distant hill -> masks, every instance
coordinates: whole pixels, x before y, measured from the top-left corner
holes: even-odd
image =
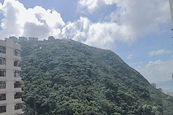
[[[171,80],[167,81],[161,82],[156,83],[157,87],[158,88],[162,88],[164,90],[173,92],[173,81]]]
[[[108,50],[104,50],[92,47],[70,40],[56,40],[52,41],[31,41],[21,42],[22,48],[22,77],[25,85],[23,98],[26,104],[26,109],[27,115],[98,115],[172,115],[173,111],[173,98],[169,97],[153,87],[150,84],[143,76],[132,68],[127,65],[120,57],[113,52]]]

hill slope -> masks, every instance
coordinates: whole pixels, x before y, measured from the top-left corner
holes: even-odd
[[[103,50],[85,45],[74,41],[68,40],[56,40],[54,41],[34,41],[36,42],[29,41],[20,43],[22,46],[22,55],[23,59],[22,64],[22,68],[23,70],[22,75],[25,85],[24,101],[27,103],[26,111],[28,111],[28,115],[36,114],[39,115],[164,115],[172,115],[173,111],[173,99],[165,95],[158,90],[155,89],[136,71],[123,62],[116,54],[111,51]]]

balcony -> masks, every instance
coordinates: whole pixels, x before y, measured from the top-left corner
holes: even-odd
[[[20,75],[21,71],[15,70],[14,75],[14,77],[20,77]]]
[[[20,61],[16,60],[14,62],[14,66],[16,67],[20,67]]]
[[[20,92],[16,92],[14,95],[14,99],[18,99],[22,98],[22,94],[24,93]]]
[[[15,49],[14,52],[15,57],[16,56],[20,56],[20,52],[22,51]]]
[[[14,69],[20,71],[21,71],[20,62],[19,60],[15,60],[14,63]]]
[[[14,113],[16,115],[25,115],[23,111],[21,110],[23,109],[17,109],[19,110],[15,110]]]
[[[14,81],[21,81],[23,79],[20,77],[14,77]],[[1,81],[1,77],[0,79]],[[2,80],[3,80],[3,79],[2,78]]]
[[[16,81],[14,84],[14,88],[21,88],[22,84],[22,82],[20,81]]]
[[[15,103],[14,110],[18,110],[23,108],[23,104],[21,103],[17,103],[16,105]]]

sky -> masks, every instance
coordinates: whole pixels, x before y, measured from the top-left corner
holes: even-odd
[[[64,39],[62,38],[70,39],[92,46],[104,49],[112,50],[117,54],[129,65],[134,68],[142,74],[148,81],[152,83],[171,80],[173,72],[173,40],[171,37],[173,36],[173,32],[171,32],[172,24],[169,4],[169,0],[28,0],[0,0],[0,39],[8,38],[10,36],[14,36],[18,37],[22,36],[29,37],[37,37],[41,40],[46,39],[50,36],[53,36],[58,39]]]

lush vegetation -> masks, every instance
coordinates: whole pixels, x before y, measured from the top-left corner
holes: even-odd
[[[154,88],[136,71],[123,62],[116,54],[111,51],[103,50],[85,45],[74,41],[68,40],[56,40],[52,41],[34,41],[36,42],[29,41],[20,43],[22,46],[22,77],[24,81],[24,94],[23,98],[26,104],[26,108],[25,109],[28,115],[34,115],[32,114],[43,115],[164,115],[172,115],[173,111],[173,98],[165,95],[158,90]]]

